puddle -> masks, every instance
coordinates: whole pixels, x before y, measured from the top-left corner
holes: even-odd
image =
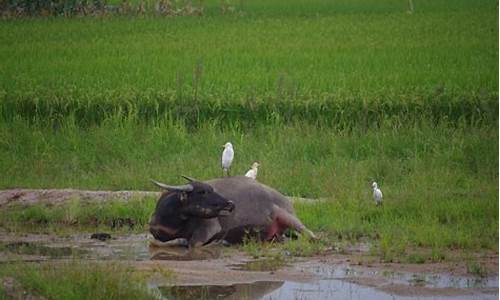
[[[228,285],[216,285],[184,286],[160,287],[159,289],[163,297],[170,299],[195,300],[216,299],[260,299],[280,287],[285,283],[277,281],[258,281],[253,283],[247,283]]]
[[[31,261],[37,258],[40,260],[51,259],[74,258],[90,260],[117,260],[138,261],[161,260],[172,260],[181,261],[213,259],[218,258],[222,255],[222,251],[221,247],[210,247],[189,251],[184,247],[150,247],[149,242],[145,235],[133,235],[116,237],[102,241],[95,239],[91,239],[90,235],[84,237],[62,238],[55,241],[40,240],[26,241],[0,242],[0,261],[18,260],[27,259]]]
[[[485,278],[477,277],[455,276],[443,274],[419,274],[407,272],[394,272],[356,268],[344,265],[337,265],[333,266],[325,265],[309,267],[305,269],[325,279],[337,279],[362,278],[372,278],[377,277],[382,278],[394,284],[400,284],[419,287],[434,288],[457,288],[461,289],[474,288],[499,288],[498,276]]]
[[[261,259],[252,261],[248,261],[244,263],[229,265],[232,270],[255,271],[275,271],[287,265],[285,261],[282,258],[278,257],[277,258]]]
[[[61,238],[56,240],[38,239],[40,238],[26,239],[21,241],[5,242],[0,243],[0,261],[20,260],[34,260],[57,259],[74,258],[90,260],[150,260],[150,255],[148,245],[143,236],[128,236],[106,241],[93,240],[88,237],[83,238],[81,237]]]
[[[416,299],[431,299],[435,300],[446,299],[446,300],[457,299],[463,300],[468,299],[498,299],[498,295],[477,294],[475,295],[460,295],[454,294],[446,295],[402,296],[394,293],[381,291],[374,288],[364,286],[340,280],[321,280],[311,283],[306,283],[286,282],[278,289],[260,298],[265,300],[298,299],[326,300],[329,299],[361,299],[382,300],[405,299],[409,300]]]
[[[259,281],[252,283],[225,285],[174,286],[172,287],[160,287],[159,289],[163,297],[167,299],[184,299],[188,300],[195,299],[248,299],[277,300],[300,299],[308,300],[351,299],[361,300],[361,299],[384,300],[402,299],[411,300],[421,299],[448,300],[454,299],[461,300],[482,299],[487,300],[494,299],[498,299],[498,294],[482,294],[478,293],[469,295],[461,295],[453,291],[443,290],[441,294],[431,294],[414,296],[410,295],[406,295],[402,296],[392,292],[384,291],[341,280],[320,280],[312,282],[306,283],[301,283],[289,281]]]
[[[415,300],[420,299],[449,300],[498,299],[498,277],[483,279],[440,275],[390,272],[353,267],[345,265],[326,265],[315,261],[309,268],[295,264],[295,269],[313,273],[317,275],[317,279],[305,282],[297,282],[292,280],[272,281],[259,281],[252,283],[225,285],[185,285],[159,288],[167,299],[261,299],[268,300],[309,299],[313,300],[340,299],[351,299],[355,300],[368,299],[380,300],[397,299]],[[270,271],[265,264],[275,266],[277,262],[267,259],[229,265],[230,270]],[[270,278],[264,272],[261,278]],[[472,282],[480,280],[480,284]]]

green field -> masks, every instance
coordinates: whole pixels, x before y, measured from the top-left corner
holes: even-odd
[[[406,13],[406,1],[377,3],[373,1],[338,2],[322,1],[309,2],[295,1],[287,5],[267,1],[243,3],[243,15],[167,18],[142,17],[88,18],[57,18],[4,20],[0,29],[0,57],[1,61],[0,97],[4,119],[19,115],[26,118],[52,122],[73,115],[78,123],[86,125],[98,122],[119,111],[148,121],[162,119],[167,115],[184,120],[191,126],[215,119],[235,123],[265,121],[276,115],[343,127],[362,109],[392,116],[407,111],[418,114],[423,111],[438,119],[451,110],[451,118],[467,117],[477,111],[497,110],[498,80],[498,18],[493,1],[464,1],[450,4],[446,1],[416,1],[414,14]]]
[[[261,162],[258,179],[288,195],[329,199],[318,207],[298,206],[298,214],[311,229],[323,232],[333,240],[358,240],[366,237],[376,242],[375,250],[385,258],[401,255],[416,247],[434,249],[431,259],[448,249],[498,249],[498,4],[494,1],[414,1],[414,13],[408,13],[408,1],[293,1],[285,3],[278,1],[235,1],[235,13],[221,15],[212,2],[203,17],[114,16],[100,17],[1,19],[0,24],[0,145],[0,189],[15,188],[154,189],[148,182],[150,177],[173,184],[182,182],[179,173],[206,180],[220,175],[221,145],[230,140],[236,148],[232,174],[244,174],[254,160]],[[371,181],[377,180],[385,196],[384,208],[375,208],[371,198]]]

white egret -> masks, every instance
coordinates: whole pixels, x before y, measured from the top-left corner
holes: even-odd
[[[258,162],[254,162],[251,167],[251,169],[246,172],[245,176],[254,179],[256,179],[258,171],[258,168],[260,164]]]
[[[373,198],[377,206],[382,204],[383,195],[376,182],[374,182],[372,183],[373,193]]]
[[[223,172],[228,175],[229,175],[229,170],[234,157],[234,152],[232,144],[229,142],[228,142],[223,146],[224,148],[222,155],[222,161],[221,159],[222,164]]]

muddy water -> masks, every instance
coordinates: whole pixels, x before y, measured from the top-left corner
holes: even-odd
[[[64,238],[57,238],[53,236],[43,235],[28,235],[18,237],[10,236],[0,236],[0,261],[23,260],[36,260],[65,259],[70,258],[92,260],[150,260],[150,255],[146,239],[146,235],[136,235],[124,236],[105,241],[90,239],[90,234],[86,235],[80,235]]]
[[[151,248],[145,234],[118,236],[106,241],[90,239],[90,234],[65,237],[59,237],[44,235],[29,235],[17,236],[0,234],[0,262],[17,261],[37,261],[66,259],[126,261],[141,269],[163,266],[174,271],[176,279],[153,279],[149,286],[158,290],[165,299],[363,299],[498,299],[498,277],[484,278],[424,273],[396,272],[337,263],[325,263],[317,259],[299,259],[283,261],[277,258],[253,260],[233,250],[219,246],[203,248],[196,251],[188,251],[183,247]]]

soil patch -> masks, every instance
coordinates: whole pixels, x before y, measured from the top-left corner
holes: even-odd
[[[31,205],[39,203],[50,204],[60,204],[73,199],[77,199],[84,202],[121,201],[127,201],[133,198],[144,198],[149,197],[158,198],[161,194],[161,192],[142,191],[94,191],[71,189],[12,189],[0,191],[0,207],[14,204],[23,205]]]

